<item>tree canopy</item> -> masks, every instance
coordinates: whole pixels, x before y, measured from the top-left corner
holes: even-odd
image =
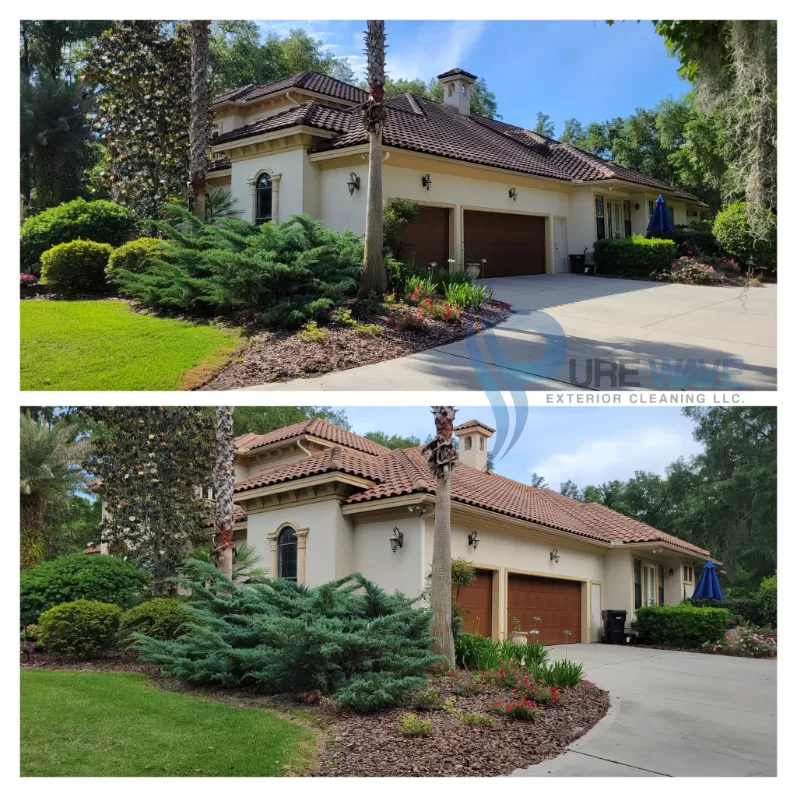
[[[235,436],[251,433],[256,434],[263,434],[314,418],[320,418],[347,430],[351,429],[344,410],[336,410],[331,407],[318,407],[306,406],[284,407],[277,406],[267,407],[248,407],[240,406],[234,408],[233,415]]]
[[[427,82],[420,78],[410,79],[398,79],[394,80],[388,77],[385,84],[385,96],[389,98],[408,93],[442,103],[444,99],[442,83],[433,78]],[[470,100],[470,114],[491,119],[502,119],[497,110],[497,105],[495,94],[489,90],[484,79],[480,78],[472,85]],[[360,87],[366,89],[366,82],[361,82]]]

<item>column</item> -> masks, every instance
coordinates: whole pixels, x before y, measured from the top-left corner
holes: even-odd
[[[303,529],[296,529],[295,533],[297,538],[297,583],[303,585],[306,583],[306,552],[307,536],[309,531],[308,527]]]

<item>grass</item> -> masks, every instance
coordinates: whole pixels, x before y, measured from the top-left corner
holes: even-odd
[[[21,671],[21,775],[34,777],[227,776],[275,776],[304,773],[314,756],[315,742],[313,731],[263,710],[242,708],[160,690],[143,675],[122,673],[25,670]]]
[[[21,301],[21,390],[169,390],[191,387],[221,366],[240,345],[240,340],[234,333],[209,326],[136,314],[126,303],[110,300],[89,301]]]

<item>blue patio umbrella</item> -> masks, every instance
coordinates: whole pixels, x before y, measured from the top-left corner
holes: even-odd
[[[654,206],[653,213],[650,219],[647,229],[650,232],[660,231],[675,232],[675,228],[671,220],[664,198],[660,195],[656,201]]]
[[[692,600],[703,599],[711,599],[724,600],[724,594],[721,588],[715,566],[711,561],[707,561],[704,566],[700,579],[692,596]]]

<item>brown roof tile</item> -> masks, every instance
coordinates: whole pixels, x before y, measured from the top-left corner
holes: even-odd
[[[441,79],[458,75],[462,75],[469,78],[473,80],[477,80],[477,76],[465,71],[460,68],[454,68],[438,75],[437,78]]]
[[[226,92],[213,98],[212,105],[233,101],[238,102],[249,102],[273,94],[293,88],[301,88],[336,99],[358,103],[363,103],[367,98],[367,93],[360,88],[314,70],[307,71],[278,80],[268,84],[258,85],[249,84],[243,87]]]
[[[456,432],[464,431],[469,428],[481,427],[493,433],[495,433],[496,430],[481,422],[477,420],[473,419],[460,424],[452,429]]]
[[[249,451],[257,449],[267,445],[307,435],[311,435],[327,441],[371,455],[378,455],[390,451],[386,447],[351,432],[320,418],[313,418],[261,435],[249,434],[238,437],[235,442],[237,448]]]

